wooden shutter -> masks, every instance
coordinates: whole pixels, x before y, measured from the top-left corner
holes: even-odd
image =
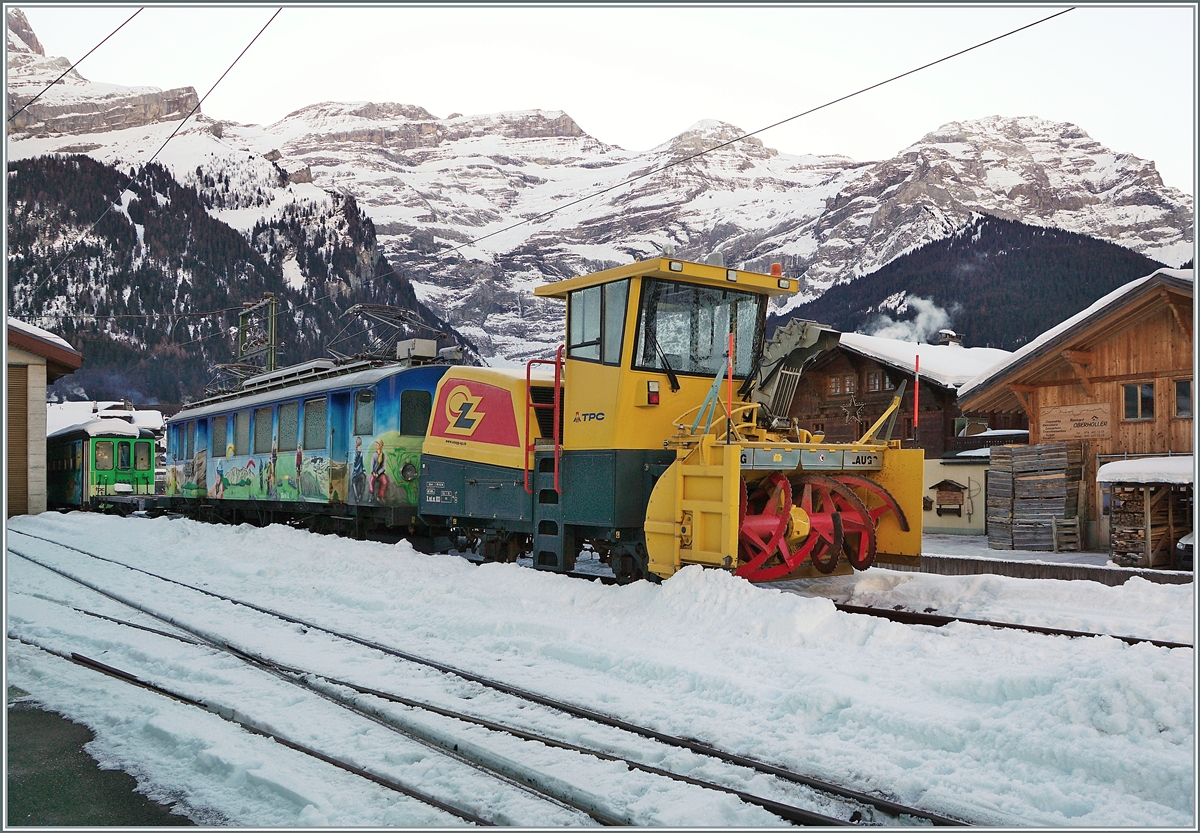
[[[8,365],[7,430],[8,456],[7,461],[7,487],[8,515],[27,514],[28,507],[28,368],[24,366]]]

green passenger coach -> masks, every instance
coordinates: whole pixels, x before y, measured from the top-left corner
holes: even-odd
[[[152,495],[155,491],[155,438],[153,432],[119,419],[106,418],[68,427],[54,433],[47,438],[47,497],[50,508],[87,508],[95,497],[130,495]]]

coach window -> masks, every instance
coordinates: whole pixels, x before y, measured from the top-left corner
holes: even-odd
[[[211,424],[212,428],[211,432],[212,442],[212,456],[215,458],[225,458],[227,455],[227,445],[228,441],[227,430],[227,419],[224,415],[213,418]]]
[[[375,396],[373,391],[368,389],[359,391],[355,394],[354,407],[354,434],[366,436],[374,434],[374,406]]]
[[[254,454],[268,454],[271,450],[273,435],[273,408],[269,406],[254,410]]]
[[[297,450],[299,412],[298,403],[294,402],[279,405],[278,414],[278,451],[293,451]]]
[[[195,452],[195,431],[196,423],[193,421],[189,421],[186,426],[186,459],[193,459]]]
[[[136,470],[141,471],[148,471],[151,467],[151,443],[147,442],[140,442],[135,445],[134,454],[134,462]]]
[[[250,448],[250,411],[240,411],[235,414],[234,419],[234,452],[235,456],[244,456],[249,454]]]
[[[117,449],[118,456],[117,469],[124,471],[128,471],[131,467],[131,444],[127,441],[118,442]]]
[[[304,450],[317,450],[326,448],[327,423],[326,418],[326,410],[327,402],[325,398],[304,401]]]
[[[99,441],[95,443],[95,457],[96,469],[99,471],[110,471],[113,469],[114,447],[113,441]]]
[[[402,392],[401,401],[400,434],[408,436],[422,436],[426,433],[432,408],[432,396],[428,391],[416,390],[407,390]]]

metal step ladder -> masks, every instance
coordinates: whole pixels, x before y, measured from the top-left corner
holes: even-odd
[[[556,448],[534,452],[534,471],[531,479],[534,502],[533,566],[538,569],[560,572],[569,572],[574,569],[576,552],[574,534],[566,529],[563,523],[561,496],[558,486],[558,456]]]

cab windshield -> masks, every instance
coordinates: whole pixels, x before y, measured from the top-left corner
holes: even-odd
[[[643,283],[634,360],[636,369],[665,371],[668,367],[677,373],[713,376],[725,366],[729,334],[734,334],[734,376],[750,375],[767,297],[756,293],[646,278]]]

